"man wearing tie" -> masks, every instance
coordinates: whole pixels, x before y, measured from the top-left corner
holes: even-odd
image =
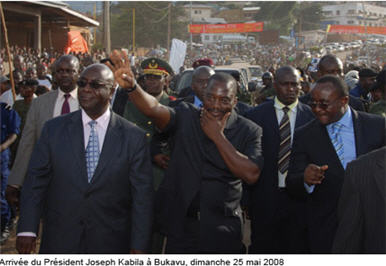
[[[69,55],[65,55],[57,58],[55,76],[60,89],[51,91],[33,100],[27,115],[26,121],[16,155],[14,163],[9,176],[7,189],[6,193],[8,202],[13,206],[18,205],[18,195],[26,174],[29,161],[35,144],[40,136],[44,123],[50,119],[79,109],[79,105],[77,95],[77,89],[76,82],[78,78],[79,70],[79,61],[75,56]]]
[[[290,252],[290,245],[295,250],[294,241],[300,239],[300,234],[298,231],[295,238],[289,235],[300,226],[295,227],[292,220],[294,208],[300,204],[289,198],[286,191],[285,182],[291,150],[291,145],[295,128],[302,126],[313,118],[313,114],[308,106],[298,101],[298,95],[300,87],[300,77],[298,71],[289,65],[276,70],[275,80],[273,85],[276,91],[276,96],[273,101],[268,101],[258,106],[248,113],[247,117],[263,128],[262,147],[265,164],[258,182],[249,188],[249,212],[251,219],[252,243],[248,253],[258,253],[262,254],[273,253],[286,253]],[[302,252],[297,248],[296,253]]]
[[[342,79],[335,76],[327,75],[317,81],[316,85],[311,92],[311,99],[310,106],[317,119],[307,124],[296,132],[288,175],[286,181],[287,189],[291,194],[299,196],[306,196],[307,200],[305,210],[308,233],[308,243],[311,253],[331,253],[332,244],[338,223],[337,216],[337,206],[344,178],[344,173],[347,163],[366,153],[385,145],[385,118],[361,112],[357,112],[348,106],[348,88]]]
[[[114,75],[107,66],[100,64],[93,64],[83,71],[78,82],[78,96],[82,110],[50,120],[45,124],[40,138],[33,152],[27,176],[21,194],[21,204],[16,247],[19,253],[31,253],[35,248],[35,241],[41,217],[43,218],[43,229],[40,253],[135,253],[142,253],[147,251],[151,234],[153,194],[151,165],[149,148],[143,131],[110,110],[110,102],[114,89]]]

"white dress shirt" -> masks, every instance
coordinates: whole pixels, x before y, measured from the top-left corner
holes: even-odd
[[[67,93],[63,92],[59,87],[58,92],[58,96],[55,103],[53,117],[56,117],[61,115],[61,112],[63,104],[65,100],[65,99],[64,95]],[[75,89],[69,93],[70,95],[69,99],[68,97],[68,101],[70,108],[70,112],[73,112],[79,109],[79,105],[77,93],[78,89],[77,88]]]
[[[295,127],[297,111],[298,100],[295,101],[295,102],[290,105],[287,106],[289,109],[288,113],[290,125],[291,135],[291,145],[292,147],[293,138]],[[277,97],[275,97],[274,102],[274,106],[278,123],[279,127],[282,119],[284,115],[284,111],[282,109],[287,105],[285,105],[279,101]],[[287,175],[287,170],[283,175],[279,170],[278,173],[278,187],[283,189],[286,185],[285,184],[285,179]]]
[[[95,127],[97,135],[98,135],[99,148],[99,152],[101,152],[107,130],[108,125],[110,120],[111,112],[109,108],[108,108],[104,114],[95,120],[97,123]],[[88,123],[92,120],[86,113],[82,108],[82,120],[84,136],[84,139],[85,151],[87,146],[91,130],[91,128],[89,124]]]

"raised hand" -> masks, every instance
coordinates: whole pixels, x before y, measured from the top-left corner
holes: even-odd
[[[110,59],[113,63],[112,65],[110,62],[106,62],[106,65],[111,69],[114,74],[115,80],[119,85],[121,88],[128,89],[134,87],[136,81],[133,73],[131,70],[130,61],[126,53],[123,51],[114,50],[110,55]]]

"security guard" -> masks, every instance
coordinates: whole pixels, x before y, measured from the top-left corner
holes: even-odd
[[[141,63],[141,68],[143,69],[144,77],[143,83],[141,83],[146,92],[153,96],[162,104],[167,106],[171,100],[175,100],[174,96],[169,96],[166,92],[169,77],[174,74],[173,70],[167,62],[157,58],[148,58]],[[137,125],[145,131],[148,141],[150,142],[155,130],[152,120],[147,117],[138,110],[132,102],[128,100],[124,108],[123,117]],[[157,221],[155,221],[155,226],[152,243],[152,253],[157,254],[162,253],[163,242],[164,238],[157,227]],[[154,163],[153,162],[154,189],[157,190],[163,179],[164,175],[164,169],[161,168]]]
[[[156,58],[149,58],[144,60],[141,64],[141,68],[143,69],[144,77],[144,87],[145,91],[156,98],[160,103],[164,105],[168,105],[170,101],[175,99],[174,97],[170,96],[166,93],[167,82],[169,75],[173,75],[173,71],[170,65],[166,62],[160,59]],[[125,106],[123,117],[132,122],[141,128],[145,131],[149,141],[153,135],[154,131],[154,127],[153,123],[149,118],[144,115],[136,108],[132,102],[128,101]]]

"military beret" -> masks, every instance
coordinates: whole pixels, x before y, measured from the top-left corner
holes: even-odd
[[[377,74],[374,70],[367,68],[363,68],[365,69],[361,69],[359,72],[359,77],[373,77],[377,76]]]
[[[214,63],[212,59],[208,58],[201,58],[196,60],[195,60],[192,65],[193,68],[195,69],[199,67],[200,66],[206,66],[213,67],[214,65]]]
[[[152,57],[144,60],[141,64],[141,68],[143,69],[143,73],[145,74],[160,75],[173,75],[174,73],[173,69],[172,68],[167,62],[161,59]]]

